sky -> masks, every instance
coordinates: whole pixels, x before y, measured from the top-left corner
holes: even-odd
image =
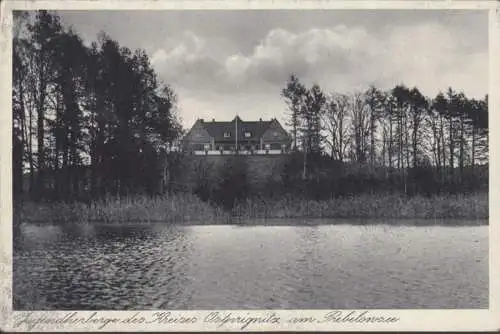
[[[57,11],[63,22],[74,29],[88,44],[96,39],[99,32],[103,31],[122,45],[134,49],[140,48],[146,50],[160,79],[171,86],[177,94],[183,126],[189,127],[199,118],[227,121],[238,115],[244,120],[270,119],[274,117],[283,122],[287,106],[279,94],[291,72],[307,85],[319,84],[326,93],[335,92],[349,93],[365,90],[372,84],[381,89],[389,89],[398,84],[418,87],[425,95],[432,97],[451,86],[471,97],[483,97],[488,91],[488,15],[486,11],[450,10],[249,10],[171,10],[167,11]]]

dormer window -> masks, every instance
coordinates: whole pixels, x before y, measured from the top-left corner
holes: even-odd
[[[245,138],[250,138],[251,136],[251,132],[247,131],[244,133]]]
[[[224,138],[230,138],[230,132],[224,132]]]

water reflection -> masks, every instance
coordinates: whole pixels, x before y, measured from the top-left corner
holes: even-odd
[[[151,304],[150,295],[158,293],[157,286],[161,286],[167,294],[181,290],[185,277],[183,267],[189,260],[190,242],[184,236],[185,228],[177,226],[162,227],[160,234],[154,226],[75,226],[67,228],[71,225],[51,226],[45,230],[41,226],[24,226],[22,237],[14,242],[18,244],[14,259],[14,288],[16,292],[14,300],[21,308],[46,309],[117,309],[140,308],[146,299]],[[29,296],[29,301],[21,296]]]
[[[159,224],[99,225],[23,225],[14,241],[14,309],[198,309],[335,308],[488,308],[488,227],[467,227],[453,228],[436,226],[330,225],[287,226],[276,221],[272,226],[183,226]]]

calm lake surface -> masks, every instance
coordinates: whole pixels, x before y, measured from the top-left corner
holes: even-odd
[[[407,308],[488,308],[488,226],[409,226],[410,221],[401,226],[374,224],[365,226],[336,220],[334,225],[319,221],[309,221],[288,227],[286,221],[271,221],[273,226],[251,225],[170,225],[166,224],[88,225],[39,225],[23,224],[14,242],[14,308],[43,310],[66,309],[277,309]]]

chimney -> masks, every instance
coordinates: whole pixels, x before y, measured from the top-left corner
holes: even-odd
[[[259,118],[259,121],[262,122],[262,118]]]
[[[200,123],[204,123],[204,119],[200,119]]]
[[[215,122],[215,118],[214,119],[213,117],[212,122]]]

